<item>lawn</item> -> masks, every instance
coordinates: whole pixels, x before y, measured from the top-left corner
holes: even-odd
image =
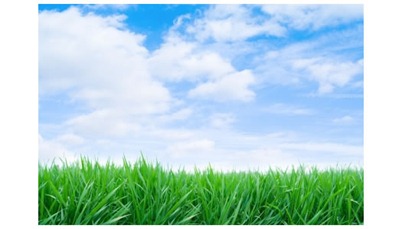
[[[65,162],[61,165],[45,165],[39,164],[38,185],[38,224],[43,225],[87,225],[108,224],[131,225],[319,225],[345,225],[364,224],[364,195],[363,190],[364,170],[360,168],[333,168],[322,170],[315,168],[306,169],[302,166],[285,170],[274,169],[264,172],[253,171],[243,172],[224,172],[216,171],[211,167],[205,170],[195,170],[191,172],[169,170],[157,163],[150,163],[142,157],[132,164],[124,158],[122,167],[109,162],[104,164],[84,158],[70,164]]]

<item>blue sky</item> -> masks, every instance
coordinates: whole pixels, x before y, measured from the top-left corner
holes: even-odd
[[[157,160],[169,166],[191,168],[195,166],[202,168],[210,164],[219,169],[265,169],[270,166],[281,167],[302,164],[322,166],[349,165],[363,165],[363,5],[39,5],[39,160],[45,162],[61,156],[72,161],[81,155],[119,162],[123,156],[134,160],[142,153],[148,158]]]

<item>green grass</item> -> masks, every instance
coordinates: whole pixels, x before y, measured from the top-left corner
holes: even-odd
[[[364,172],[362,168],[337,168],[325,170],[297,168],[286,171],[272,170],[265,172],[218,172],[210,168],[204,171],[195,170],[192,174],[182,171],[175,172],[163,168],[157,163],[152,164],[141,158],[133,164],[124,159],[123,166],[117,166],[112,163],[103,164],[83,158],[78,162],[71,164],[64,163],[60,166],[54,165],[46,166],[39,164],[38,203],[38,223],[42,225],[76,224],[83,225],[105,224],[142,225],[283,225],[291,224],[300,225],[343,225],[364,224],[363,180]]]

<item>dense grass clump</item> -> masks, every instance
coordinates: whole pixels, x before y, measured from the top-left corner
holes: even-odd
[[[117,166],[111,163],[104,165],[83,158],[78,163],[46,166],[39,164],[38,205],[39,214],[38,223],[48,225],[69,224],[91,225],[95,224],[178,225],[278,225],[293,224],[302,225],[319,224],[340,225],[363,224],[363,213],[364,205],[363,198],[363,169],[331,169],[325,170],[297,168],[289,171],[273,170],[266,172],[232,172],[228,173],[218,172],[210,168],[204,171],[195,170],[194,173],[176,172],[162,168],[159,163],[151,164],[142,158],[133,164],[125,160],[123,166]]]

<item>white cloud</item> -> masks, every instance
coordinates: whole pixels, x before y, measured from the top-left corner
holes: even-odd
[[[38,143],[39,149],[39,151],[38,158],[41,163],[52,163],[54,159],[55,161],[53,162],[57,163],[61,162],[59,159],[70,161],[75,161],[78,157],[74,153],[65,148],[64,144],[57,141],[45,139],[40,134],[38,137],[39,145]]]
[[[88,145],[93,144],[90,139],[100,139],[120,137],[137,134],[145,126],[152,122],[146,115],[159,115],[169,111],[174,101],[168,89],[152,77],[147,68],[148,51],[142,44],[145,36],[126,31],[124,21],[126,16],[120,15],[108,16],[104,17],[91,13],[84,14],[77,8],[72,7],[63,12],[49,11],[39,12],[39,98],[64,96],[73,104],[80,104],[84,109],[85,113],[76,114],[59,124],[57,128],[61,136],[55,136],[51,143],[45,143],[41,149],[46,151],[52,143],[64,151],[75,149],[76,145],[84,141]],[[70,136],[62,135],[64,131],[70,133]]]
[[[348,124],[354,122],[354,118],[350,117],[352,116],[347,115],[339,118],[336,118],[332,120],[334,122],[332,123],[339,124]]]
[[[68,133],[66,134],[62,134],[62,135],[57,137],[56,140],[58,142],[62,143],[64,145],[80,145],[84,143],[85,143],[85,139],[75,134]]]
[[[362,146],[354,145],[340,144],[342,143],[325,142],[321,143],[317,142],[305,142],[301,143],[286,143],[280,144],[280,147],[285,150],[295,150],[299,152],[303,151],[308,152],[318,153],[321,157],[323,154],[330,153],[335,154],[339,156],[338,160],[342,158],[342,156],[362,156],[363,154],[363,148]]]
[[[262,10],[271,16],[273,21],[285,26],[299,30],[311,29],[316,30],[328,26],[335,26],[340,24],[363,19],[363,5],[343,5],[337,4],[339,5],[263,5]]]
[[[249,170],[247,169],[254,170],[265,171],[271,168],[279,168],[284,169],[288,168],[292,164],[296,166],[299,164],[295,156],[277,148],[261,148],[259,149],[255,149],[244,152],[236,152],[231,159],[228,165],[232,165],[233,168],[240,170]]]
[[[189,91],[189,97],[192,98],[210,99],[221,102],[230,101],[237,101],[248,102],[254,99],[255,94],[249,87],[254,84],[255,80],[253,75],[248,69],[243,71],[234,73],[226,75],[219,80],[211,81],[198,85],[197,87]]]
[[[277,49],[268,49],[263,56],[256,58],[256,69],[253,71],[260,82],[264,84],[293,86],[294,88],[313,83],[318,83],[318,89],[316,90],[318,95],[327,95],[333,93],[338,88],[355,88],[362,87],[363,65],[363,59],[356,59],[347,55],[340,55],[340,53],[347,52],[351,49],[362,48],[363,42],[358,39],[362,34],[362,29],[360,27],[343,31],[332,32],[307,41],[296,42]]]
[[[175,81],[180,81],[184,80],[189,81],[198,81],[202,79],[211,79],[218,78],[235,70],[229,61],[225,60],[217,53],[210,51],[200,50],[199,44],[186,42],[182,40],[178,40],[171,38],[159,48],[161,49],[156,50],[149,59],[149,69],[152,74],[162,80]]]
[[[304,70],[309,74],[309,78],[319,83],[318,93],[322,94],[329,93],[333,91],[335,87],[340,87],[344,86],[350,82],[353,78],[357,76],[363,72],[363,60],[359,60],[355,62],[350,61],[346,61],[338,62],[322,58],[310,58],[308,59],[301,59],[293,61],[293,67],[296,69]]]
[[[175,143],[172,145],[168,147],[167,151],[170,152],[169,155],[174,158],[181,157],[192,157],[196,158],[197,157],[201,154],[209,154],[212,149],[213,151],[215,144],[215,142],[211,140],[207,139],[201,139],[197,140],[193,140],[182,142]]]
[[[210,126],[214,128],[226,128],[236,121],[236,119],[234,115],[230,113],[214,113],[210,118]]]
[[[179,82],[183,81],[195,84],[195,88],[191,89],[188,93],[190,98],[197,98],[210,99],[218,101],[243,101],[245,102],[253,100],[255,93],[249,88],[255,81],[253,74],[250,70],[237,71],[232,65],[230,61],[223,58],[219,53],[210,50],[206,51],[202,45],[198,43],[184,41],[176,31],[170,31],[160,49],[153,52],[149,59],[149,71],[156,77],[164,81],[168,81]],[[158,66],[156,69],[154,66]]]
[[[149,136],[150,138],[154,137],[161,140],[161,141],[165,141],[170,142],[180,140],[185,140],[192,139],[196,137],[196,133],[194,131],[186,129],[170,129],[158,128],[156,129],[151,129],[144,132],[144,135]]]
[[[287,115],[292,115],[290,116],[297,115],[311,115],[315,112],[313,110],[305,108],[280,103],[276,103],[276,104],[271,105],[263,109],[266,112],[274,114]]]
[[[175,121],[188,119],[192,114],[193,112],[193,110],[189,108],[183,108],[173,113],[165,115],[160,116],[158,119],[163,122],[173,122]]]
[[[152,79],[146,67],[148,54],[148,50],[141,45],[145,36],[132,33],[125,29],[124,16],[118,15],[103,17],[90,13],[84,15],[79,9],[72,7],[63,12],[43,11],[39,14],[39,76],[40,86],[39,90],[40,96],[59,94],[67,94],[76,101],[81,102],[93,109],[102,109],[109,108],[122,109],[126,112],[141,114],[160,112],[168,109],[171,99],[169,91],[160,83]]]
[[[83,8],[91,11],[94,10],[106,10],[110,9],[118,11],[123,11],[128,9],[128,8],[133,5],[125,4],[85,4],[87,5],[83,5]]]
[[[301,166],[314,166],[320,168],[354,165],[362,166],[363,147],[359,145],[352,145],[334,142],[307,142],[283,133],[274,133],[263,136],[250,134],[245,134],[233,131],[221,130],[214,134],[210,132],[206,135],[210,138],[203,138],[205,132],[199,131],[195,131],[193,136],[169,144],[168,149],[164,154],[163,161],[174,168],[183,168],[189,171],[193,171],[195,164],[199,169],[203,169],[210,164],[216,169],[225,171],[238,170],[252,170],[257,169],[264,172],[270,168],[279,168],[283,169]]]
[[[245,40],[251,37],[261,34],[279,36],[283,36],[286,31],[283,27],[276,23],[269,20],[262,20],[264,19],[252,16],[252,7],[241,5],[214,5],[206,11],[202,17],[194,21],[193,25],[187,26],[187,32],[192,35],[198,40],[202,42],[211,38],[218,42],[229,42]]]
[[[287,35],[288,29],[307,30],[317,30],[324,27],[333,26],[358,20],[362,20],[363,16],[363,9],[362,5],[264,5],[260,6],[242,5],[214,5],[205,11],[200,17],[195,19],[192,24],[187,23],[183,24],[187,33],[195,37],[195,39],[201,42],[207,42],[211,39],[217,42],[234,42],[243,41],[259,35],[282,37]],[[257,8],[265,13],[256,14]]]
[[[88,114],[83,114],[70,119],[66,121],[64,125],[66,128],[71,130],[75,133],[88,137],[92,138],[97,137],[111,137],[122,136],[126,135],[130,133],[136,133],[141,130],[141,126],[139,123],[139,121],[135,122],[135,119],[130,119],[127,114],[118,110],[111,110],[106,109],[102,110],[96,110]]]

